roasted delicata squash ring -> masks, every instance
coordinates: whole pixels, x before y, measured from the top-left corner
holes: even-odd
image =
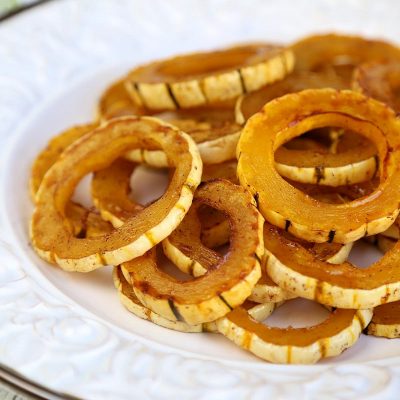
[[[65,270],[87,272],[107,264],[116,265],[141,255],[161,241],[173,231],[183,218],[191,204],[194,192],[201,179],[202,165],[196,146],[189,136],[176,128],[152,117],[128,117],[112,120],[84,137],[66,150],[45,176],[38,192],[36,206],[31,222],[31,238],[33,246],[39,255],[46,260],[55,262]],[[165,194],[157,201],[136,214],[117,229],[106,235],[85,239],[74,238],[65,221],[65,207],[80,179],[87,173],[105,168],[127,151],[135,147],[161,147],[167,154],[175,171]]]
[[[98,123],[91,123],[72,127],[59,134],[50,140],[44,150],[42,150],[36,158],[32,166],[30,181],[30,190],[32,199],[34,199],[44,176],[50,168],[58,159],[61,154],[67,147],[80,138],[97,127]]]
[[[279,286],[302,297],[320,302],[322,304],[341,308],[364,309],[375,307],[379,305],[400,300],[400,272],[397,266],[400,258],[400,242],[394,246],[392,250],[388,252],[377,262],[365,269],[358,268],[348,262],[333,265],[320,260],[300,244],[282,235],[278,228],[269,225],[264,237],[266,252],[266,268],[269,275]]]
[[[344,35],[330,34],[324,34],[307,37],[291,45],[290,48],[294,53],[296,60],[295,71],[318,71],[329,70],[346,79],[350,85],[353,69],[360,64],[369,61],[378,61],[391,60],[400,61],[400,49],[390,43],[378,40],[366,39],[361,37]]]
[[[99,119],[105,121],[113,118],[136,115],[136,116],[140,115],[149,114],[149,112],[144,110],[143,108],[136,105],[131,98],[125,87],[124,80],[119,80],[107,88],[100,98],[97,109],[97,115]]]
[[[158,117],[176,126],[191,136],[197,144],[202,160],[206,164],[215,164],[234,159],[237,143],[239,139],[242,127],[234,121],[233,105],[224,104],[217,107],[205,107],[186,110],[181,110],[157,114]],[[161,151],[143,150],[134,150],[125,155],[129,160],[140,163],[145,163],[154,167],[164,167],[168,166],[168,162],[165,153]]]
[[[242,93],[254,91],[263,86],[281,79],[293,69],[294,61],[292,53],[284,48],[267,44],[252,44],[234,47],[217,51],[187,54],[141,66],[131,71],[126,79],[126,87],[135,103],[149,109],[173,110],[179,108],[188,108],[200,106],[209,103],[214,103],[238,97]]]
[[[391,225],[399,213],[400,183],[400,171],[397,167],[400,161],[400,122],[392,111],[383,104],[352,91],[337,91],[329,89],[313,89],[281,97],[268,103],[261,112],[253,116],[248,122],[242,133],[238,146],[238,176],[241,184],[250,190],[257,200],[261,212],[268,221],[289,231],[296,236],[309,241],[346,243],[384,231]],[[369,196],[343,204],[325,204],[304,194],[284,180],[277,172],[274,165],[274,152],[283,144],[309,130],[333,125],[356,132],[368,138],[376,147],[380,162],[379,167],[380,185]]]
[[[124,274],[132,284],[136,295],[143,305],[160,315],[173,321],[182,321],[192,324],[196,324],[212,321],[225,315],[235,307],[243,303],[250,294],[261,274],[260,263],[264,251],[262,232],[263,219],[254,206],[254,202],[249,193],[242,188],[224,180],[216,180],[200,186],[195,195],[195,203],[202,203],[227,213],[231,226],[230,250],[226,257],[211,271],[204,275],[188,281],[180,281],[162,271],[152,257],[150,253],[122,265]],[[188,212],[194,212],[193,207]]]
[[[300,328],[284,328],[272,327],[256,321],[250,317],[245,307],[238,307],[216,322],[218,331],[239,346],[249,351],[259,357],[270,362],[292,364],[309,364],[314,363],[323,358],[337,356],[355,343],[364,329],[370,321],[372,316],[372,310],[354,310],[336,309],[332,311],[326,320],[319,324],[310,327]]]
[[[268,256],[266,252],[264,256],[262,264],[262,276],[253,290],[252,294],[248,299],[260,303],[275,302],[279,302],[293,298],[298,296],[296,294],[282,288],[275,283],[268,274]],[[301,244],[312,254],[318,259],[331,264],[339,264],[346,261],[354,243],[349,243],[345,245],[341,245],[333,243],[315,243],[300,241]],[[298,238],[293,240],[299,242]],[[264,238],[267,233],[267,231],[265,231]]]
[[[182,271],[193,276],[200,276],[206,273],[222,262],[223,256],[204,245],[201,240],[201,235],[202,227],[200,223],[199,206],[193,205],[193,210],[187,214],[182,222],[172,234],[162,242],[165,255]],[[275,283],[271,279],[268,275],[264,258],[262,261],[262,276],[253,289],[249,299],[255,302],[263,303],[272,302],[280,302],[297,296],[281,288]],[[333,263],[341,263],[345,261],[352,247],[352,243],[344,245],[333,243],[324,243],[318,244],[301,241],[308,251],[321,260]]]
[[[214,321],[202,324],[192,325],[179,321],[171,321],[159,315],[142,305],[136,296],[132,287],[125,278],[119,266],[113,269],[113,278],[114,284],[118,292],[120,301],[125,308],[132,313],[141,318],[152,322],[163,327],[177,331],[194,333],[201,332],[218,332]],[[271,303],[261,304],[246,301],[244,305],[253,319],[261,321],[268,317],[280,304],[275,304]]]
[[[399,61],[395,62],[373,62],[360,65],[359,67],[355,69],[353,77],[353,89],[360,92],[369,97],[374,98],[387,104],[397,112],[400,112],[400,99],[398,95],[398,91],[400,86],[400,66]]]

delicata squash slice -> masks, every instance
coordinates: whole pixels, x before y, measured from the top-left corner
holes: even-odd
[[[326,305],[342,308],[365,309],[375,307],[379,305],[400,300],[400,272],[398,268],[400,257],[400,243],[396,245],[377,262],[364,269],[360,269],[348,262],[333,265],[320,260],[299,243],[282,234],[279,228],[266,224],[267,231],[264,236],[266,255],[266,269],[271,278],[281,287],[302,297],[317,301]]]
[[[235,122],[234,117],[233,104],[229,103],[225,103],[217,106],[209,107],[201,107],[188,110],[180,110],[162,113],[155,115],[159,118],[169,122],[190,135],[197,145],[203,162],[206,164],[212,164],[221,163],[227,160],[231,160],[235,158],[235,151],[242,127]],[[133,150],[127,153],[126,157],[132,161],[143,163],[156,167],[164,167],[168,166],[168,161],[164,152],[159,150],[145,150]]]
[[[150,117],[128,117],[112,120],[84,137],[66,150],[45,176],[38,192],[36,206],[31,222],[31,238],[33,246],[39,255],[46,260],[55,262],[65,270],[87,272],[107,264],[116,265],[143,254],[171,233],[181,221],[191,205],[193,194],[200,181],[202,169],[202,163],[195,145],[189,136],[172,126]],[[166,193],[157,201],[144,209],[128,220],[122,226],[105,235],[84,239],[74,238],[65,221],[65,207],[80,179],[86,174],[106,167],[127,151],[135,147],[162,147],[175,170]]]
[[[113,280],[121,302],[127,310],[141,318],[152,322],[163,327],[174,330],[184,332],[191,332],[195,333],[200,332],[217,332],[215,321],[202,324],[190,325],[181,321],[172,321],[159,315],[142,305],[142,304],[135,295],[133,288],[128,282],[121,271],[120,267],[115,267],[113,271]],[[261,304],[246,301],[244,305],[248,311],[249,315],[257,321],[261,321],[268,317],[275,309],[279,305],[271,303]]]
[[[253,290],[252,294],[249,299],[259,303],[274,302],[279,302],[296,297],[297,295],[277,285],[269,276],[267,266],[268,258],[267,251],[263,258],[262,269],[262,275],[259,281]],[[314,257],[330,264],[339,264],[345,262],[353,246],[353,243],[349,243],[345,245],[341,245],[336,243],[315,243],[307,242],[292,238],[297,242],[304,246]],[[264,239],[267,232],[268,231],[264,231]]]
[[[160,315],[173,321],[182,321],[192,325],[212,321],[223,316],[246,300],[261,275],[260,266],[261,258],[264,252],[263,245],[262,231],[263,219],[254,206],[254,202],[249,193],[242,188],[224,180],[216,180],[203,185],[196,191],[194,203],[202,203],[222,211],[227,214],[230,221],[231,229],[230,249],[226,257],[205,275],[186,281],[180,281],[162,271],[150,253],[121,265],[124,275],[133,286],[136,295],[143,305]]]
[[[276,363],[311,364],[323,358],[339,355],[346,349],[352,346],[358,339],[363,330],[368,324],[372,316],[372,310],[354,310],[336,309],[332,311],[326,320],[319,324],[310,327],[300,328],[284,328],[272,327],[256,321],[250,317],[246,309],[242,306],[233,310],[223,318],[217,320],[217,330],[238,345],[265,360]]]
[[[360,65],[359,67],[355,69],[353,77],[353,89],[360,92],[369,97],[371,97],[381,101],[387,104],[397,112],[400,112],[400,98],[398,94],[400,86],[400,66],[399,61],[395,62],[372,62]]]
[[[289,231],[296,236],[309,241],[346,243],[384,231],[392,224],[399,212],[400,186],[400,171],[398,167],[400,160],[400,122],[392,111],[383,104],[352,91],[337,91],[329,89],[314,89],[284,96],[269,103],[248,121],[242,133],[238,146],[238,176],[241,184],[250,190],[257,200],[261,213],[269,222]],[[380,183],[374,192],[365,197],[343,204],[326,204],[307,196],[284,180],[275,169],[274,154],[277,148],[306,131],[325,126],[335,126],[356,132],[366,137],[376,146],[379,159],[379,173]],[[323,168],[319,173],[324,174]]]
[[[253,91],[265,85],[281,79],[293,69],[294,61],[292,53],[281,47],[265,44],[250,44],[224,49],[219,51],[187,54],[141,66],[130,72],[125,81],[126,87],[134,102],[138,105],[149,109],[166,110],[172,110],[180,108],[190,108],[235,98],[243,93]]]

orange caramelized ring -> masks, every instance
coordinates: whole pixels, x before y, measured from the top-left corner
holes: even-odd
[[[295,328],[291,327],[285,328],[272,327],[257,321],[250,317],[245,307],[238,307],[223,318],[217,321],[217,330],[238,345],[265,360],[276,363],[299,364],[307,364],[314,363],[323,358],[339,355],[346,349],[352,346],[358,339],[360,335],[371,319],[372,310],[354,310],[334,309],[322,323],[313,326],[302,328]]]
[[[238,146],[238,176],[241,184],[249,189],[257,200],[261,212],[268,221],[290,232],[296,236],[310,241],[348,243],[363,237],[382,232],[390,226],[399,213],[400,183],[400,171],[397,166],[400,162],[400,122],[392,111],[383,104],[352,91],[337,91],[329,89],[314,89],[284,96],[269,103],[257,114],[250,119],[243,130]],[[380,162],[379,167],[380,184],[372,193],[362,199],[343,204],[329,204],[323,203],[306,195],[285,181],[276,171],[274,163],[274,153],[281,145],[311,129],[325,126],[336,126],[359,133],[369,139],[376,147]]]
[[[31,222],[31,236],[33,247],[42,258],[56,263],[65,270],[87,272],[107,264],[116,265],[143,254],[165,238],[177,227],[190,207],[195,189],[200,182],[202,170],[202,163],[195,144],[189,136],[176,128],[151,117],[128,117],[113,120],[87,135],[65,151],[60,159],[46,174],[38,191],[36,206]],[[86,174],[106,167],[127,151],[136,147],[162,147],[175,170],[166,193],[157,201],[136,214],[123,225],[108,234],[85,239],[74,238],[65,221],[65,207],[80,179]]]
[[[255,207],[254,202],[250,194],[241,187],[224,180],[215,180],[202,185],[195,193],[195,203],[202,203],[226,213],[230,221],[231,229],[230,249],[226,257],[205,275],[186,281],[180,281],[162,271],[150,252],[143,256],[123,264],[122,269],[125,275],[132,284],[136,295],[145,306],[159,315],[171,320],[180,320],[191,324],[195,324],[212,321],[226,314],[235,307],[243,303],[250,294],[261,274],[260,267],[261,258],[264,251],[262,233],[263,219]],[[196,212],[192,207],[189,212]]]
[[[326,305],[342,308],[363,309],[372,308],[379,305],[400,300],[400,271],[397,266],[400,261],[400,241],[378,261],[365,269],[358,268],[348,262],[340,263],[335,265],[319,260],[311,253],[298,243],[283,235],[279,228],[266,224],[268,231],[264,236],[266,255],[267,272],[273,280],[281,287],[302,297],[319,302]]]
[[[281,47],[267,44],[250,44],[224,49],[219,51],[187,54],[141,66],[131,71],[126,79],[126,86],[134,102],[139,105],[149,109],[166,110],[195,107],[210,103],[215,103],[237,97],[243,93],[252,91],[282,78],[293,69],[294,61],[292,53]]]

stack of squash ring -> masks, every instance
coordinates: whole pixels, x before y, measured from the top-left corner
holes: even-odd
[[[217,332],[264,360],[279,363],[310,363],[340,354],[356,342],[361,333],[389,338],[400,337],[400,169],[400,98],[400,49],[390,43],[349,36],[327,34],[309,37],[286,47],[267,43],[254,43],[211,52],[188,54],[139,66],[110,86],[100,98],[95,121],[71,128],[54,137],[33,163],[29,190],[35,206],[30,225],[31,244],[41,258],[67,271],[87,273],[108,264],[113,266],[113,280],[122,304],[133,314],[161,326],[184,332]],[[315,326],[278,328],[262,322],[281,305],[297,297],[309,299],[328,309],[328,318]],[[131,194],[131,175],[140,164],[169,170],[169,183],[164,195],[149,204],[139,204]],[[354,243],[367,237],[385,253],[379,261],[363,270],[346,261]],[[88,208],[71,199],[79,180],[92,172],[91,191],[94,207]],[[164,255],[181,271],[175,275],[163,269]]]

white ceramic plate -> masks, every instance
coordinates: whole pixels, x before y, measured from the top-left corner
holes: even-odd
[[[179,52],[215,47],[234,42],[254,40],[288,41],[314,31],[338,30],[394,39],[400,37],[396,2],[348,1],[340,9],[334,1],[249,1],[118,1],[72,0],[49,3],[0,25],[0,115],[1,167],[0,206],[2,213],[0,223],[0,362],[31,380],[55,391],[85,398],[242,398],[352,398],[366,395],[392,399],[400,384],[400,347],[397,341],[365,337],[341,356],[314,366],[279,366],[262,362],[217,335],[176,333],[159,327],[128,314],[119,303],[107,269],[88,274],[68,274],[41,261],[30,248],[28,234],[28,222],[32,210],[27,187],[30,166],[34,157],[52,135],[68,126],[93,119],[96,100],[107,84],[137,63]],[[297,326],[320,321],[325,313],[318,308],[311,320],[302,309],[315,310],[305,301],[300,301],[293,307],[280,310],[271,320],[276,325],[287,323]],[[360,245],[351,256],[359,264],[369,263],[379,255],[375,252]],[[145,176],[143,171],[137,178],[139,182]]]

